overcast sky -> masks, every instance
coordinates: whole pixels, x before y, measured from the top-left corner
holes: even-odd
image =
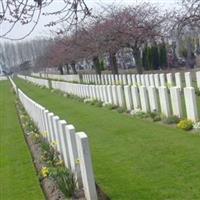
[[[100,5],[114,4],[119,6],[130,5],[141,2],[143,2],[143,0],[86,0],[86,2],[89,8],[92,8],[93,12],[100,9]],[[55,17],[55,16],[48,17],[42,16],[40,19],[39,23],[35,29],[32,33],[27,39],[31,39],[35,37],[47,36],[49,33],[49,29],[43,26],[46,24],[50,21],[57,19]],[[150,2],[158,6],[162,9],[167,9],[167,10],[178,6],[179,5],[180,5],[181,0],[145,0],[145,2]],[[8,36],[12,37],[17,38],[22,36],[27,33],[30,29],[31,27],[30,25],[26,26],[22,26],[18,25],[12,32],[13,33]],[[48,8],[48,11],[50,11],[61,8],[62,6],[61,1],[59,0],[54,0],[54,2],[52,6]],[[4,24],[4,27],[1,26],[1,32],[3,32],[9,27]]]

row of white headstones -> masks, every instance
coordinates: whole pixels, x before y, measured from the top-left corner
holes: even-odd
[[[30,98],[19,89],[18,89],[16,85],[11,78],[9,78],[15,91],[28,114],[34,122],[37,127],[42,134],[46,142],[50,144],[57,142],[55,148],[59,153],[60,159],[63,159],[65,166],[73,172],[76,178],[77,182],[77,186],[84,189],[85,196],[87,200],[97,200],[97,195],[94,176],[93,171],[90,151],[88,137],[84,132],[76,132],[74,126],[69,124],[64,120],[62,120],[57,116]]]
[[[37,85],[43,86],[49,88],[49,81],[46,79],[37,78],[28,76],[20,75],[18,75],[19,78],[29,81]]]
[[[109,85],[120,84],[124,85],[153,86],[157,87],[157,88],[161,86],[168,86],[168,87],[172,86],[176,86],[180,88],[196,86],[200,88],[200,71],[199,71],[197,72],[196,73],[196,79],[197,85],[193,85],[192,80],[191,72],[185,72],[184,77],[185,77],[185,85],[183,84],[184,82],[183,80],[180,72],[175,73],[175,74],[171,73],[163,74],[165,73],[157,74],[121,74],[117,75],[109,74],[96,75],[92,74],[88,74],[82,75],[82,79],[83,83],[92,83],[96,84]]]
[[[31,75],[35,77],[47,78],[51,79],[55,79],[69,82],[76,82],[80,83],[80,75],[78,74],[70,74],[66,75],[52,74],[36,73],[32,73]]]
[[[5,76],[0,76],[0,81],[7,80],[7,77]]]
[[[51,81],[51,87],[58,90],[62,91],[66,93],[78,96],[82,98],[87,98],[101,101],[107,104],[117,105],[117,106],[125,108],[129,111],[134,110],[139,110],[139,109],[143,112],[161,112],[164,116],[168,117],[174,115],[183,118],[182,94],[182,90],[178,87],[170,87],[160,86],[157,88],[154,86],[148,86],[123,85],[96,85],[76,84],[64,82],[56,81]],[[186,109],[187,118],[195,122],[199,120],[197,103],[195,91],[194,87],[186,87],[183,89],[184,95],[184,102]],[[39,80],[34,81],[34,78],[31,78],[31,82],[37,85]],[[30,80],[29,77],[22,77],[26,80]]]
[[[91,85],[77,84],[67,83],[56,81],[52,81],[52,88],[60,90],[64,92],[78,96],[82,98],[89,98],[101,101],[107,104],[116,105],[120,107],[126,107],[128,111],[141,109],[141,111],[146,112],[152,112],[159,111],[159,102],[160,104],[161,113],[167,117],[174,115],[179,117],[183,117],[183,114],[181,98],[181,92],[180,88],[176,87],[171,87],[169,88],[160,86],[157,90],[157,88],[153,86],[145,87],[147,86],[131,86],[127,85],[123,86],[119,85]],[[189,119],[195,122],[199,120],[196,98],[195,89],[192,87],[184,87],[184,95],[187,117]],[[170,90],[170,95],[168,94]]]

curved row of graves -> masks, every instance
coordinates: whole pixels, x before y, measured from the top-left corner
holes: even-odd
[[[7,80],[7,77],[5,76],[0,76],[0,81]]]
[[[176,86],[180,88],[187,87],[196,87],[196,86],[200,88],[200,71],[197,71],[195,76],[194,79],[196,79],[196,84],[192,82],[192,74],[193,73],[189,72],[184,73],[184,77],[180,72],[174,73],[169,73],[165,74],[163,73],[157,74],[159,73],[153,74],[103,74],[99,75],[95,74],[80,74],[64,75],[50,74],[36,73],[32,73],[32,76],[44,78],[55,79],[68,82],[73,82],[89,84],[102,85],[112,85],[119,84],[123,85],[152,86],[158,87],[163,86]]]
[[[106,104],[110,104],[125,108],[129,111],[134,110],[140,110],[143,112],[161,112],[164,116],[169,117],[173,115],[180,117],[180,118],[185,117],[183,114],[183,108],[185,105],[186,111],[186,117],[194,122],[199,121],[199,117],[197,103],[197,98],[195,92],[195,88],[190,85],[183,88],[177,85],[175,86],[164,86],[160,85],[158,86],[138,84],[116,85],[117,84],[109,85],[81,84],[65,82],[57,81],[52,80],[47,87],[59,90],[64,92],[70,94],[78,96],[82,98],[97,100],[105,103]],[[19,77],[38,85],[43,86],[47,86],[44,83],[44,79],[33,78],[33,77],[19,75]],[[191,83],[192,85],[192,80],[190,74],[186,73],[185,75],[187,84]],[[196,72],[197,79],[199,78],[200,72]],[[39,84],[38,80],[42,80]],[[142,75],[139,76],[142,77]]]
[[[89,84],[91,83],[95,84],[110,85],[118,84],[125,85],[134,85],[141,86],[139,85],[148,86],[153,86],[157,87],[164,86],[170,87],[171,86],[176,86],[180,88],[187,87],[191,87],[196,86],[200,88],[200,71],[196,71],[194,79],[196,79],[196,84],[192,82],[192,73],[190,72],[185,72],[183,77],[180,72],[174,73],[170,73],[164,74],[165,73],[157,74],[115,74],[117,75],[111,74],[104,74],[100,75],[88,74],[82,75],[82,82],[85,83]]]
[[[83,188],[85,196],[87,200],[97,200],[97,196],[95,182],[93,172],[91,157],[90,153],[88,137],[84,132],[76,132],[76,131],[73,125],[69,124],[64,120],[62,120],[57,116],[53,113],[30,98],[22,91],[18,88],[11,78],[9,78],[12,85],[15,91],[24,107],[26,111],[40,131],[41,134],[45,132],[49,134],[43,134],[44,140],[50,144],[56,141],[56,149],[59,153],[61,159],[63,159],[65,166],[73,172],[77,180],[79,188]],[[46,82],[42,79],[40,83],[46,86]],[[38,84],[38,80],[36,79],[34,84]],[[30,78],[31,82],[35,79]]]

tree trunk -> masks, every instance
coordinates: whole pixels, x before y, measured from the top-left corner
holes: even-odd
[[[187,55],[186,64],[188,68],[193,68],[192,63],[192,45],[190,37],[187,42]]]
[[[111,70],[113,74],[118,74],[118,70],[116,57],[116,53],[110,53],[109,57],[110,55],[110,62]]]
[[[141,63],[141,59],[139,47],[138,49],[137,47],[135,48],[132,47],[134,59],[135,59],[136,69],[136,70],[138,74],[142,74],[143,73],[143,69]]]
[[[77,72],[75,67],[75,63],[74,60],[71,64],[72,69],[73,73],[73,74],[77,74]]]
[[[98,56],[94,56],[96,57],[93,57],[93,62],[96,74],[101,74],[100,64]]]
[[[65,64],[65,65],[67,72],[67,74],[70,74],[70,72],[68,63]]]
[[[59,70],[61,75],[63,75],[64,74],[62,65],[59,65],[58,67],[58,71]]]

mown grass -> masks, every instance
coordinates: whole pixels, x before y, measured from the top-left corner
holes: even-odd
[[[160,199],[181,200],[200,199],[200,161],[200,137],[197,135],[193,135],[178,129],[155,123],[132,118],[104,108],[100,108],[89,105],[51,93],[49,89],[41,89],[17,78],[16,83],[29,96],[55,113],[61,118],[74,125],[78,131],[85,131],[89,136],[95,175],[97,182],[105,192],[109,195],[111,199],[118,200],[162,200]]]
[[[0,84],[0,200],[40,200],[45,199],[41,190],[34,167],[32,163],[31,157],[27,146],[25,142],[23,134],[21,128],[19,124],[15,107],[15,98],[11,91],[11,88],[8,81],[1,81]]]

